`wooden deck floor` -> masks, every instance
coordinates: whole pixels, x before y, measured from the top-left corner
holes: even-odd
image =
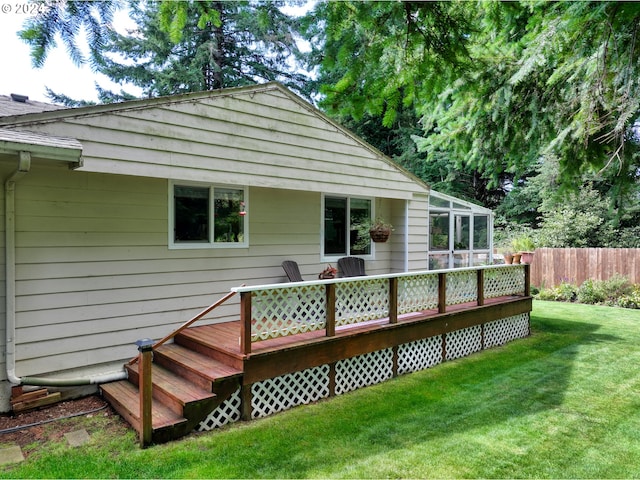
[[[531,311],[531,296],[505,296],[487,300],[482,306],[472,303],[448,306],[446,313],[430,310],[399,316],[397,323],[391,324],[385,319],[336,328],[335,336],[327,336],[325,330],[302,333],[252,343],[250,354],[243,354],[240,348],[241,325],[239,321],[192,327],[182,332],[176,340],[186,346],[228,363],[234,358],[234,366],[242,370],[245,385],[282,375],[340,361],[352,357],[405,344],[426,338],[432,337],[510,317]],[[225,359],[215,355],[225,355]]]
[[[506,296],[486,300],[484,306],[480,307],[474,302],[447,307],[447,313],[438,313],[437,309],[423,311],[398,316],[398,324],[390,325],[388,318],[379,319],[352,325],[337,327],[334,337],[326,337],[325,329],[256,342],[252,344],[252,352],[247,356],[243,355],[240,349],[240,342],[241,326],[240,321],[234,321],[189,328],[183,335],[196,339],[201,343],[239,358],[255,357],[293,348],[339,338],[350,337],[380,330],[388,327],[426,322],[455,316],[466,311],[471,312],[520,301],[529,297],[515,296]]]

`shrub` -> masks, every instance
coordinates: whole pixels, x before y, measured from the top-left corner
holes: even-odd
[[[564,281],[559,285],[555,287],[540,290],[536,297],[541,300],[561,301],[572,302],[576,301],[585,304],[602,304],[627,308],[640,309],[640,285],[634,285],[625,277],[617,274],[605,281],[601,281],[589,279],[584,282],[578,287],[569,283]]]
[[[619,297],[617,302],[620,307],[626,308],[639,309],[640,307],[640,285],[635,285],[630,293],[623,295]]]
[[[615,302],[619,297],[630,294],[633,290],[633,286],[628,279],[629,278],[616,274],[608,280],[602,282],[602,286],[603,292],[607,299],[607,300]]]
[[[588,279],[577,289],[577,300],[579,303],[590,304],[594,304],[603,303],[607,298],[601,282]]]
[[[541,290],[537,297],[542,300],[562,301],[571,302],[575,301],[576,297],[576,287],[571,284],[563,281],[560,285],[547,289]]]

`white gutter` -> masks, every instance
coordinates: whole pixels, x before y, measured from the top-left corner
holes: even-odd
[[[16,223],[15,193],[16,183],[26,175],[31,170],[31,152],[24,150],[20,150],[18,168],[5,182],[5,261],[6,303],[5,356],[7,380],[11,383],[17,385],[52,386],[64,387],[97,384],[126,379],[127,375],[125,370],[81,378],[71,378],[51,379],[35,377],[17,377],[16,372],[16,346],[15,342],[16,324],[16,237],[15,233]]]

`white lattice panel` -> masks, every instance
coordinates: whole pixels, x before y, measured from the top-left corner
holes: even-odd
[[[482,349],[482,329],[481,325],[471,327],[451,332],[446,334],[445,340],[446,346],[446,360],[451,360],[463,357],[469,355]]]
[[[485,324],[484,342],[485,348],[489,348],[504,344],[515,339],[523,338],[529,335],[529,313],[525,313],[515,316],[502,319]]]
[[[388,279],[381,278],[366,280],[360,280],[352,282],[336,283],[336,326],[340,326],[384,318],[388,316],[389,308],[389,287]]]
[[[423,370],[438,364],[442,362],[442,335],[432,337],[401,345],[398,346],[398,375]]]
[[[252,418],[261,418],[296,406],[313,402],[329,396],[329,365],[320,366],[284,375],[253,384],[251,388],[252,394]]]
[[[525,272],[523,267],[507,267],[496,269],[487,269],[484,273],[484,298],[492,298],[509,295],[520,295],[524,294],[525,280]]]
[[[196,430],[201,431],[206,431],[226,425],[228,423],[238,421],[241,417],[241,405],[240,388],[238,388],[234,394],[220,405],[205,418],[199,425]]]
[[[398,313],[401,314],[416,312],[437,308],[438,304],[438,274],[427,274],[425,275],[417,275],[405,277],[400,277],[398,283]]]
[[[457,272],[449,271],[446,276],[446,305],[453,305],[470,302],[477,301],[477,275],[476,271],[463,271]]]
[[[252,323],[251,342],[311,331],[324,329],[326,318],[326,297],[324,285],[308,285],[306,286],[294,286],[283,288],[252,291],[251,307]]]
[[[339,361],[336,364],[335,394],[342,394],[363,387],[380,383],[393,377],[393,350],[389,348]]]

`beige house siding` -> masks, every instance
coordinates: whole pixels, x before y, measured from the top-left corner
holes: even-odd
[[[287,281],[280,263],[286,259],[297,260],[306,279],[313,280],[325,265],[320,256],[321,195],[317,193],[261,188],[249,188],[249,248],[212,248],[173,250],[168,248],[168,180],[74,171],[59,167],[37,166],[18,183],[16,188],[17,226],[16,371],[19,376],[40,375],[122,360],[136,354],[134,342],[141,337],[160,338],[240,283],[261,284]],[[400,250],[390,243],[376,245],[375,260],[367,261],[368,274],[387,273]],[[405,201],[377,199],[377,210],[389,218],[395,218],[391,211],[400,210]],[[218,311],[212,321],[237,319],[237,299]],[[404,241],[401,232],[396,239]]]
[[[81,173],[58,168],[39,167],[34,169],[18,183],[16,190],[16,293],[16,344],[17,372],[20,376],[52,372],[124,358],[135,353],[132,343],[146,330],[152,335],[176,313],[185,302],[195,302],[200,292],[195,286],[187,296],[184,291],[171,293],[171,271],[176,270],[175,259],[166,258],[166,183],[155,180]],[[176,297],[174,302],[167,301],[169,295]]]
[[[21,180],[16,190],[17,218],[17,318],[16,343],[17,371],[19,375],[31,375],[122,359],[135,354],[134,341],[141,337],[160,338],[235,286],[244,283],[271,283],[285,280],[279,262],[293,254],[313,259],[319,265],[319,195],[312,193],[251,189],[250,248],[210,248],[183,250],[168,250],[168,180],[97,174],[42,167],[34,170]],[[235,319],[237,308],[229,306],[220,311],[216,320]],[[318,216],[309,216],[309,208],[316,208]]]
[[[253,186],[342,194],[347,189],[351,195],[409,199],[413,192],[423,192],[428,189],[394,166],[378,152],[356,139],[301,100],[280,88],[273,87],[258,91],[184,96],[171,103],[145,102],[131,102],[129,108],[121,108],[114,111],[96,107],[68,111],[61,122],[59,112],[30,116],[18,127],[54,135],[68,135],[70,131],[83,145],[84,170],[88,171]]]
[[[406,254],[406,250],[408,242],[408,201],[400,200],[391,200],[390,214],[389,218],[392,224],[394,229],[390,238],[391,254],[391,259],[389,267],[389,273],[395,273],[407,271],[407,266],[408,258]]]
[[[407,245],[408,271],[419,271],[428,269],[427,252],[428,247],[427,243],[428,239],[427,233],[428,227],[428,195],[425,194],[417,195],[408,203],[408,238]]]

